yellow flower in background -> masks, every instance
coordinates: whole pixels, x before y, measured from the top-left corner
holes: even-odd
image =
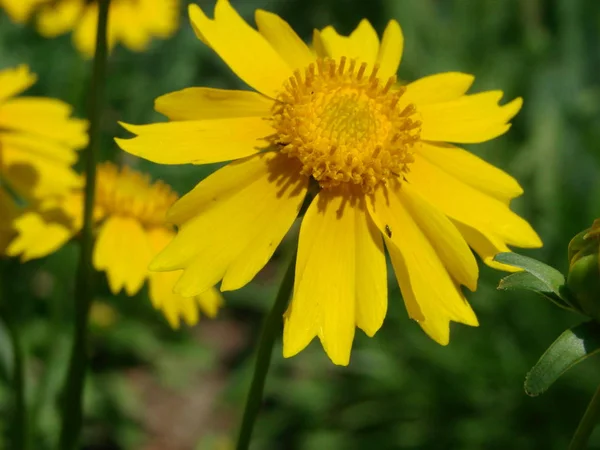
[[[22,23],[26,22],[35,10],[36,8],[45,3],[49,3],[49,0],[0,0],[0,7],[6,11],[11,20],[17,23]]]
[[[173,328],[178,328],[181,316],[191,326],[199,320],[199,307],[208,317],[214,317],[222,301],[220,293],[214,288],[206,290],[196,296],[184,297],[173,293],[173,287],[179,276],[179,272],[148,272],[147,268],[152,258],[164,248],[174,237],[174,230],[165,220],[166,211],[176,201],[177,196],[166,184],[159,182],[152,184],[147,176],[125,167],[121,169],[110,163],[105,163],[98,166],[95,208],[94,212],[98,233],[93,256],[93,263],[96,269],[106,272],[111,291],[114,295],[124,289],[128,296],[135,295],[142,287],[145,281],[149,279],[149,295],[154,307],[162,311]],[[37,210],[25,213],[14,222],[18,235],[11,243],[6,252],[11,256],[20,255],[23,261],[45,256],[57,250],[81,230],[83,219],[83,189],[76,189],[63,198],[51,198],[41,202]]]
[[[528,223],[510,210],[509,201],[523,192],[515,179],[452,143],[480,143],[504,134],[523,103],[520,98],[501,106],[502,91],[467,94],[475,77],[455,71],[429,76],[400,87],[395,81],[403,50],[403,36],[397,21],[390,21],[381,39],[365,19],[350,36],[341,36],[331,26],[315,33],[311,50],[280,17],[258,9],[255,15],[258,31],[249,26],[226,0],[217,0],[214,19],[209,19],[196,4],[189,7],[191,22],[199,39],[212,48],[254,92],[192,87],[157,98],[155,107],[172,122],[138,126],[122,125],[138,137],[116,141],[125,151],[162,164],[204,164],[236,160],[205,179],[171,208],[167,218],[179,226],[178,236],[152,262],[151,270],[184,270],[174,290],[185,297],[199,294],[222,280],[221,291],[237,289],[247,284],[268,261],[297,216],[312,185],[318,192],[302,218],[293,297],[284,317],[284,357],[294,356],[317,336],[334,364],[348,364],[356,326],[372,337],[381,326],[387,311],[385,241],[409,314],[431,338],[443,345],[449,343],[450,321],[478,326],[477,319],[461,290],[461,284],[475,291],[479,270],[470,246],[491,266],[494,254],[508,250],[507,246],[538,247],[542,242]]]
[[[77,150],[87,145],[87,121],[71,118],[72,108],[67,104],[59,100],[48,98],[17,96],[35,83],[37,77],[30,72],[28,67],[24,65],[16,68],[0,70],[0,252],[14,235],[13,222],[20,210],[17,201],[25,203],[34,201],[39,198],[62,194],[73,188],[80,186],[80,178],[70,167],[77,159]]]
[[[22,23],[35,14],[38,31],[45,37],[55,37],[73,30],[73,40],[77,49],[87,57],[92,57],[95,50],[95,40],[97,27],[98,7],[97,0],[0,0],[0,6],[4,6],[12,20]],[[177,28],[179,16],[179,0],[111,0],[109,18],[108,40],[110,49],[117,43],[121,43],[131,50],[139,52],[146,50],[153,37],[165,39],[173,35]]]

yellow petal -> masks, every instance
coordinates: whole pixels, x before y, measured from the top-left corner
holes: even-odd
[[[84,55],[88,59],[93,57],[95,49],[98,19],[98,8],[96,3],[88,4],[79,18],[75,29],[72,36],[74,44],[78,51]],[[112,28],[110,24],[110,14],[109,17],[109,29]]]
[[[46,197],[56,195],[61,195],[70,189],[82,186],[82,178],[67,165],[61,162],[50,159],[41,158],[34,153],[26,152],[0,142],[3,146],[1,154],[2,160],[2,169],[1,174],[19,194],[29,199]]]
[[[194,297],[184,297],[174,292],[174,287],[182,273],[182,270],[167,272],[150,272],[150,297],[155,308],[162,310],[171,326],[175,328],[179,328],[179,320],[182,316],[189,326],[196,324],[199,319],[198,309],[211,318],[216,317],[218,310],[223,304],[223,298],[220,292],[214,287]],[[176,234],[171,229],[164,227],[156,227],[147,232],[153,255],[159,254],[173,239]]]
[[[135,52],[141,52],[147,49],[151,39],[151,35],[144,20],[143,11],[137,4],[121,2],[114,4],[111,9],[115,12],[111,16],[112,21],[111,26],[114,30],[116,38],[123,43],[126,47]]]
[[[70,118],[72,108],[67,104],[58,100],[47,98],[19,97],[0,104],[0,128],[25,132],[36,136],[53,140],[75,148],[83,148],[87,143],[87,121]]]
[[[198,37],[209,45],[238,76],[250,86],[271,98],[275,98],[285,82],[292,74],[292,70],[271,45],[262,35],[247,24],[231,6],[228,0],[218,0],[215,9],[215,20],[210,20],[196,4],[189,5],[189,12],[191,23]]]
[[[149,272],[149,296],[154,307],[163,313],[169,324],[173,329],[178,329],[180,325],[180,320],[184,313],[191,326],[197,322],[199,316],[197,312],[197,308],[190,308],[194,302],[193,298],[185,298],[173,292],[174,287],[182,271],[174,271],[170,272]]]
[[[37,79],[37,76],[29,71],[29,67],[26,65],[21,65],[15,68],[0,70],[0,102],[10,97],[17,95],[27,89],[35,83]]]
[[[30,17],[37,7],[42,4],[51,1],[49,0],[0,0],[0,5],[6,12],[11,20],[17,23],[24,24]]]
[[[152,256],[149,242],[145,232],[138,221],[130,217],[110,216],[101,227],[95,246],[93,258],[94,268],[106,271],[111,291],[115,295],[124,287],[126,292],[130,297],[141,289],[148,273],[148,266]]]
[[[164,0],[160,1],[152,0],[143,0],[132,4],[135,13],[139,14],[148,31],[154,35],[161,38],[167,38],[174,34],[178,29],[180,12],[180,4],[179,0]]]
[[[446,102],[460,98],[469,90],[474,80],[474,76],[468,74],[457,72],[448,72],[426,76],[406,85],[406,91],[402,98],[402,102],[413,103],[420,106],[435,103]]]
[[[77,152],[70,146],[53,141],[31,135],[20,133],[0,132],[0,141],[3,147],[11,147],[20,151],[30,153],[39,158],[48,159],[68,165],[75,163],[78,158]]]
[[[223,296],[221,295],[220,291],[215,288],[212,288],[196,296],[195,298],[201,310],[204,314],[210,318],[215,318],[218,312],[219,308],[223,306],[224,302]]]
[[[511,176],[467,151],[448,144],[423,142],[421,155],[439,168],[472,187],[506,203],[512,199],[521,195],[523,191],[518,182]]]
[[[507,122],[516,115],[522,106],[522,99],[518,98],[502,106],[497,105],[503,95],[501,91],[489,91],[477,94],[463,96],[457,99],[445,102],[422,105],[416,105],[422,121],[421,139],[433,141],[443,141],[459,143],[477,143],[487,141],[503,134],[511,127]]]
[[[331,26],[327,27],[320,32],[320,38],[327,53],[331,58],[338,60],[343,56],[349,59],[356,59],[359,64],[363,63],[367,63],[367,73],[369,73],[378,57],[379,49],[379,39],[376,32],[368,20],[363,19],[355,30],[348,37],[339,35],[335,29]]]
[[[151,270],[169,270],[186,269],[175,290],[186,297],[204,292],[224,277],[222,290],[235,289],[244,285],[265,265],[296,218],[307,190],[308,178],[300,175],[297,162],[278,152],[267,152],[228,165],[209,176],[173,206],[169,219],[181,224],[177,237],[152,263]]]
[[[376,62],[379,54],[379,39],[377,33],[367,19],[362,19],[357,28],[349,36],[350,43],[354,51],[354,57],[358,58],[360,62],[366,62],[370,66]]]
[[[270,117],[273,101],[262,95],[251,91],[241,91],[204,88],[188,88],[164,95],[155,100],[155,110],[173,120],[192,120],[219,119],[241,117]]]
[[[474,228],[487,230],[510,244],[528,248],[542,246],[541,241],[536,233],[526,221],[510,210],[507,204],[492,197],[460,181],[431,163],[420,155],[415,155],[415,161],[406,177],[424,198],[451,218]]]
[[[318,335],[327,354],[334,363],[340,365],[348,365],[355,331],[356,261],[356,237],[355,228],[357,209],[347,197],[331,190],[321,190],[312,202],[303,219],[301,227],[293,297],[285,315],[284,324],[283,352],[285,357],[293,356],[306,347],[313,337]]]
[[[461,322],[473,326],[477,326],[477,319],[458,287],[448,272],[430,240],[416,224],[409,211],[398,197],[389,191],[386,186],[377,190],[368,203],[370,214],[379,228],[383,233],[396,275],[410,316],[417,321],[432,338],[444,346],[449,342],[449,321]]]
[[[328,52],[321,36],[321,32],[315,28],[313,31],[313,39],[312,43],[313,49],[316,55],[320,58],[325,58],[329,56]]]
[[[17,235],[6,250],[6,254],[10,256],[20,256],[22,262],[47,256],[61,248],[76,232],[66,224],[51,220],[47,220],[40,214],[33,212],[29,212],[20,216],[14,221],[14,225]]]
[[[512,272],[520,271],[520,269],[494,261],[493,259],[496,254],[511,251],[503,240],[486,230],[472,228],[459,222],[455,222],[457,227],[469,245],[481,258],[485,264],[495,269]]]
[[[404,38],[400,26],[396,20],[391,20],[388,24],[384,32],[378,54],[377,59],[379,66],[379,72],[378,72],[380,79],[386,80],[388,77],[395,76],[399,67],[403,52]]]
[[[74,28],[82,13],[85,3],[80,0],[62,0],[58,2],[54,2],[50,5],[40,8],[37,15],[37,28],[41,35],[48,37],[54,37],[66,33]]]
[[[176,233],[169,228],[165,227],[155,227],[148,230],[147,235],[153,256],[162,251],[173,239]]]
[[[307,46],[299,37],[287,22],[277,15],[263,10],[258,9],[255,14],[256,23],[259,31],[279,54],[281,58],[287,62],[288,66],[294,70],[306,68],[310,64],[315,61],[315,57]]]
[[[174,271],[170,272],[149,272],[149,296],[154,307],[162,312],[172,328],[177,329],[180,325],[180,318],[183,317],[189,325],[193,325],[198,321],[199,315],[193,298],[185,298],[173,292],[174,287],[181,274],[181,271]],[[175,235],[174,231],[164,227],[155,227],[147,231],[147,236],[151,249],[152,255],[155,255],[164,249],[167,244],[171,242]]]
[[[439,210],[427,202],[409,183],[405,183],[398,189],[393,191],[392,195],[396,194],[410,213],[412,217],[431,243],[446,268],[456,281],[466,286],[472,291],[476,290],[479,271],[475,258],[465,240],[451,221]]]
[[[188,163],[205,164],[232,160],[242,158],[256,153],[267,148],[269,143],[264,139],[275,132],[269,122],[259,117],[243,117],[222,119],[174,122],[145,125],[133,125],[121,123],[124,128],[137,136],[131,139],[115,139],[116,143],[124,150],[132,154],[160,164],[184,164]]]
[[[366,210],[366,205],[363,204],[360,209],[355,211],[356,261],[356,325],[372,338],[382,325],[387,311],[387,267],[382,236]]]
[[[194,326],[200,319],[200,311],[210,318],[214,318],[222,305],[223,301],[221,293],[214,287],[205,292],[193,297],[184,297],[173,292],[174,287],[181,274],[182,271],[173,271],[169,272],[150,272],[149,277],[149,294],[155,308],[161,311],[164,315],[171,327],[175,329],[179,328],[182,317],[188,326]]]

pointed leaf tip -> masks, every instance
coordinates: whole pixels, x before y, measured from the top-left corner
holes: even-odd
[[[543,283],[545,291],[555,294],[558,298],[562,298],[561,292],[565,283],[565,278],[562,273],[552,267],[532,258],[511,252],[498,253],[494,258],[495,261],[505,264],[523,269],[538,280],[536,283],[540,288]],[[540,291],[540,289],[534,289]]]

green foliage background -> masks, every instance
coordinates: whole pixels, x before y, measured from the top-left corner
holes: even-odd
[[[295,358],[284,360],[278,347],[266,391],[265,407],[256,428],[254,449],[542,449],[564,449],[599,379],[600,362],[592,359],[571,371],[540,398],[528,398],[522,390],[524,375],[558,334],[581,320],[526,292],[500,293],[494,289],[502,274],[484,267],[478,292],[468,295],[481,323],[479,329],[455,325],[449,347],[439,347],[408,319],[393,275],[387,321],[373,340],[358,332],[349,368],[332,366],[317,342]],[[388,19],[397,18],[404,29],[406,45],[399,77],[406,81],[441,71],[464,71],[478,76],[473,90],[503,89],[507,100],[522,95],[526,103],[507,136],[471,149],[516,177],[525,188],[525,195],[514,202],[514,209],[531,221],[546,243],[542,250],[526,253],[564,270],[567,264],[566,249],[570,237],[600,216],[600,2],[591,0],[231,0],[249,20],[257,7],[279,13],[308,41],[313,29],[332,24],[346,34],[365,16],[381,33]],[[197,327],[171,331],[162,317],[151,308],[144,291],[134,298],[111,296],[103,280],[92,319],[92,362],[86,398],[87,419],[84,437],[86,449],[226,449],[231,447],[250,375],[252,353],[262,315],[271,303],[280,275],[280,259],[290,249],[285,246],[250,286],[226,296],[227,305],[216,321],[202,320]],[[149,51],[138,55],[117,47],[110,58],[102,157],[137,167],[171,183],[182,194],[215,168],[158,166],[124,155],[112,144],[112,136],[124,135],[115,122],[144,123],[163,119],[151,109],[155,96],[190,86],[244,88],[224,64],[193,35],[182,6],[182,24],[176,36],[166,42],[155,41]],[[77,246],[71,243],[47,259],[20,265],[13,260],[3,266],[3,302],[15,311],[28,353],[28,400],[32,408],[36,450],[49,448],[57,435],[57,401],[67,358],[72,315],[71,302]],[[67,36],[51,40],[41,39],[32,28],[14,25],[0,12],[0,66],[4,68],[27,62],[40,77],[30,94],[63,98],[83,116],[91,64],[80,59]],[[5,328],[0,326],[0,409],[2,425],[10,423],[10,347]],[[8,426],[4,426],[3,446],[10,449]],[[212,10],[213,0],[198,1],[205,10]],[[600,448],[599,431],[592,438],[592,448]]]

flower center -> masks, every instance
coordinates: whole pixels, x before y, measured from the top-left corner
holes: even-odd
[[[342,57],[339,63],[331,59],[320,59],[306,68],[303,76],[298,69],[285,85],[284,91],[279,95],[273,111],[273,122],[277,133],[276,140],[283,152],[298,159],[302,164],[302,173],[315,179],[323,189],[349,182],[360,186],[365,193],[372,192],[375,187],[392,176],[397,176],[406,171],[413,160],[414,148],[420,137],[420,122],[415,118],[416,108],[411,104],[400,106],[399,101],[405,91],[404,87],[392,89],[397,78],[391,76],[384,85],[377,77],[378,66],[374,67],[370,75],[365,77],[367,64],[363,63],[357,68],[357,62]]]
[[[173,192],[169,186],[159,181],[152,184],[148,176],[126,167],[120,168],[110,163],[106,163],[98,165],[96,193],[96,202],[99,208],[110,214],[134,217],[147,227],[164,226],[167,211],[177,199],[177,195]]]

